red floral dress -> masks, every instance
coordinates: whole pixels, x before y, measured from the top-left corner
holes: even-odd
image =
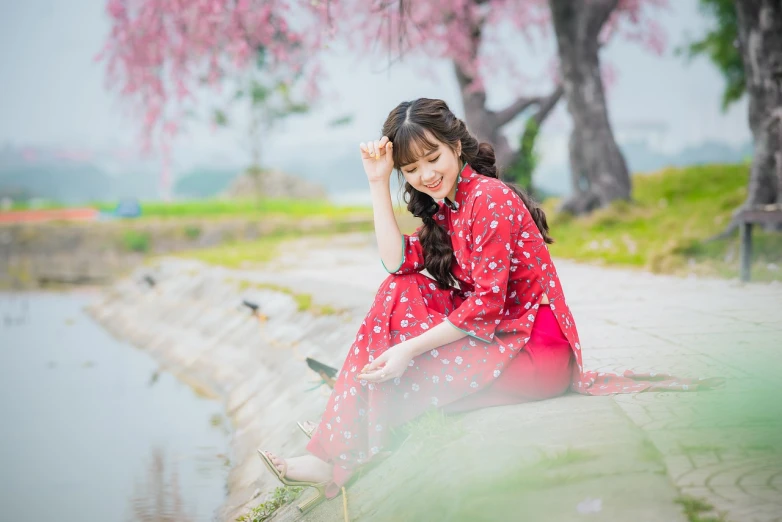
[[[601,395],[664,389],[696,389],[697,383],[665,376],[644,376],[627,372],[622,376],[584,371],[578,333],[546,244],[524,202],[502,181],[479,174],[466,164],[458,178],[455,201],[450,204],[441,203],[435,219],[451,236],[455,260],[451,270],[460,287],[440,290],[432,279],[419,273],[424,267],[424,254],[416,234],[403,236],[403,261],[381,285],[346,357],[320,423],[306,449],[334,466],[334,485],[326,492],[331,498],[359,466],[369,461],[387,445],[389,430],[433,408],[442,407],[492,385],[528,341],[544,293],[574,354],[571,390],[584,394]],[[377,384],[357,379],[360,369],[390,347],[421,334],[446,320],[468,336],[415,357],[403,377]]]

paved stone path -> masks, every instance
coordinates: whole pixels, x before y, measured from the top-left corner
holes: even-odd
[[[661,456],[671,482],[683,496],[701,499],[713,507],[713,515],[736,521],[761,521],[782,520],[782,323],[782,284],[741,284],[735,281],[676,278],[626,270],[611,270],[557,260],[560,277],[580,331],[587,368],[615,372],[630,368],[690,376],[723,376],[728,379],[725,389],[703,393],[650,393],[610,397],[635,425],[643,430]],[[284,277],[288,284],[309,288],[317,300],[351,305],[359,290],[372,293],[387,274],[382,268],[371,235],[359,234],[323,241],[318,249],[309,243],[289,243],[276,263],[277,277]],[[328,293],[324,280],[346,282],[346,292]],[[537,411],[547,410],[549,405],[569,417],[575,412],[549,402],[532,405]],[[595,398],[571,397],[580,409]]]

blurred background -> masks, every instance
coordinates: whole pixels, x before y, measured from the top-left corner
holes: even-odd
[[[423,97],[442,98],[480,139],[494,143],[504,179],[522,185],[544,204],[556,243],[550,249],[556,258],[681,277],[735,281],[740,277],[743,212],[760,212],[745,270],[754,281],[774,284],[782,279],[782,147],[782,12],[778,3],[723,0],[608,0],[577,4],[565,0],[396,2],[355,1],[217,0],[31,0],[0,3],[0,275],[2,318],[0,364],[3,520],[38,520],[72,503],[69,520],[85,520],[83,506],[91,503],[90,520],[208,520],[222,503],[231,462],[230,423],[214,392],[160,369],[157,359],[112,336],[91,318],[90,310],[131,273],[136,286],[156,287],[153,275],[142,281],[137,274],[165,255],[231,269],[263,271],[286,241],[372,233],[372,212],[357,144],[376,138],[389,111],[402,101]],[[398,220],[405,233],[416,227],[399,196]],[[310,306],[298,292],[300,311]],[[41,502],[61,505],[49,511]]]

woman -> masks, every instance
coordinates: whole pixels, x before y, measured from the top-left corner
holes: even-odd
[[[389,115],[379,140],[359,145],[372,196],[375,226],[381,261],[390,275],[381,285],[341,369],[325,411],[306,449],[312,454],[287,460],[259,449],[268,468],[286,484],[315,486],[321,495],[298,507],[305,511],[324,495],[332,499],[358,467],[370,461],[387,446],[390,430],[435,407],[454,412],[556,397],[570,390],[587,394],[606,394],[657,389],[694,389],[690,382],[663,378],[644,382],[628,372],[624,377],[584,372],[577,330],[546,245],[552,243],[544,213],[525,193],[499,180],[492,146],[477,141],[442,100],[422,99],[399,104]],[[401,235],[393,214],[389,180],[394,167],[403,175],[408,210],[424,222],[414,235]],[[425,267],[434,279],[419,273]]]

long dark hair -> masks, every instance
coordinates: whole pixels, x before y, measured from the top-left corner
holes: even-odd
[[[461,160],[467,163],[478,173],[487,177],[498,178],[499,174],[495,161],[494,147],[487,143],[480,143],[469,132],[464,122],[455,116],[443,100],[420,98],[413,101],[403,102],[391,111],[382,129],[382,135],[388,137],[393,144],[393,158],[401,183],[404,177],[400,167],[417,161],[419,151],[436,149],[433,138],[447,145],[455,152],[461,140]],[[433,217],[439,207],[432,197],[415,189],[405,181],[404,196],[408,209],[413,215],[422,219],[423,226],[419,234],[419,239],[424,251],[425,267],[443,290],[456,283],[451,271],[453,252],[450,238],[445,229],[437,224]],[[522,200],[531,214],[545,242],[553,244],[544,212],[526,192],[511,183],[505,182]]]

